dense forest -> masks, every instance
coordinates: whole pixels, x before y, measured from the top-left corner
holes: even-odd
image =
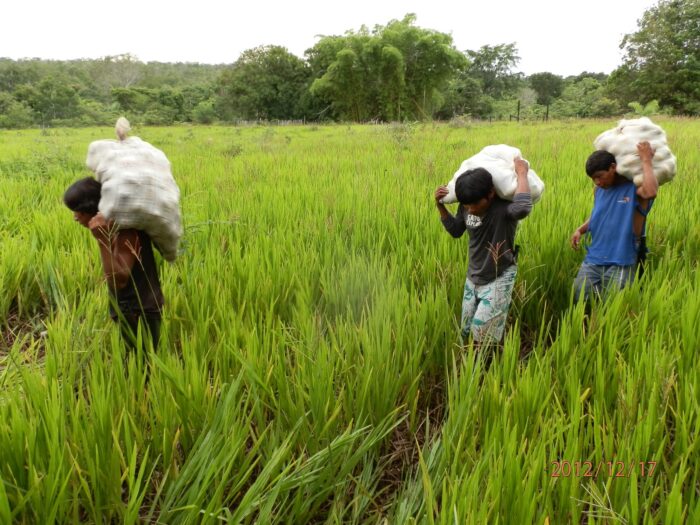
[[[233,64],[144,63],[131,55],[64,61],[0,59],[0,127],[10,128],[112,124],[118,115],[125,114],[135,123],[162,125],[185,122],[200,123],[285,120],[379,122],[439,119],[530,119],[619,116],[626,113],[700,115],[700,0],[663,0],[640,15],[637,31],[624,37],[619,46],[625,51],[622,65],[610,74],[585,72],[566,78],[547,71],[526,76],[516,70],[520,59],[516,42],[463,51],[456,50],[450,35],[418,27],[414,14],[370,29],[366,27],[337,36],[323,36],[300,59],[281,46],[262,46],[244,51]]]

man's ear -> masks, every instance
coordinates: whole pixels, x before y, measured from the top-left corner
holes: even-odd
[[[495,188],[492,188],[489,193],[488,196],[488,200],[491,201],[495,196]]]

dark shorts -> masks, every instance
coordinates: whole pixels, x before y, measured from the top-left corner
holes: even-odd
[[[160,315],[150,315],[141,313],[121,312],[120,316],[113,316],[113,320],[119,324],[121,334],[126,346],[130,350],[135,350],[137,345],[139,330],[141,331],[142,342],[150,339],[153,350],[157,349],[159,343],[161,319]]]

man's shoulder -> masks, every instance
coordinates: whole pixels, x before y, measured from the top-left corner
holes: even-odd
[[[508,209],[513,203],[513,201],[504,199],[496,196],[493,200],[491,205],[496,215],[504,217],[508,215]]]
[[[623,177],[617,183],[613,185],[611,189],[619,191],[624,191],[635,190],[636,192],[637,187],[635,183],[628,179]]]
[[[631,181],[625,179],[626,182],[615,184],[607,188],[596,187],[594,190],[594,196],[596,201],[599,200],[598,196],[613,200],[623,195],[631,196],[636,194],[637,186]]]

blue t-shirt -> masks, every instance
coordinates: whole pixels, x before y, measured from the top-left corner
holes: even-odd
[[[591,234],[592,240],[585,258],[586,263],[597,265],[614,265],[625,266],[635,264],[637,260],[638,239],[635,235],[633,229],[633,220],[634,212],[638,205],[636,187],[633,182],[625,180],[607,189],[596,188],[595,193],[593,210],[590,218],[588,230]],[[652,206],[650,201],[648,210]]]

